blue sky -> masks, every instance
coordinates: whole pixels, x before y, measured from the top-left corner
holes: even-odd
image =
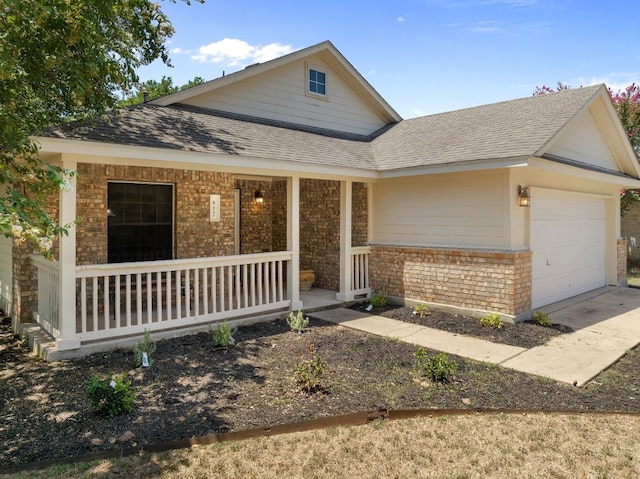
[[[640,80],[640,40],[635,29],[635,1],[565,0],[313,0],[237,0],[233,1],[207,0],[205,4],[164,1],[160,5],[177,29],[169,44],[174,69],[157,62],[138,71],[142,80],[159,79],[164,75],[172,77],[175,85],[182,85],[197,75],[209,80],[241,69],[250,64],[270,59],[329,39],[402,117],[408,118],[532,95],[536,85],[555,85],[559,80],[574,87],[605,83],[615,91]]]

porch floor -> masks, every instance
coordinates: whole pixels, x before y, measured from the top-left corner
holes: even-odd
[[[303,304],[303,308],[305,312],[313,311],[335,307],[343,306],[343,302],[336,300],[336,293],[335,291],[318,288],[313,288],[309,291],[300,291],[300,299]]]

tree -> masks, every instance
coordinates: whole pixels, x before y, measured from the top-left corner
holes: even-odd
[[[615,93],[609,88],[609,93],[623,127],[628,136],[634,150],[640,161],[640,86],[633,83],[623,90]],[[640,202],[640,191],[633,189],[622,189],[620,192],[621,215],[625,215],[633,204]],[[535,96],[570,89],[571,87],[559,81],[555,90],[547,86],[537,87],[533,94]]]
[[[45,200],[61,188],[68,188],[71,172],[54,165],[43,165],[37,157],[38,147],[32,137],[63,121],[87,119],[98,117],[116,106],[119,98],[118,91],[130,91],[138,80],[136,69],[157,59],[170,64],[165,42],[173,33],[172,25],[156,3],[146,0],[2,0],[0,7],[0,144],[0,190],[4,187],[4,194],[0,194],[0,233],[13,237],[18,241],[27,241],[46,254],[57,236],[66,233],[69,225],[59,225],[44,209]]]
[[[136,86],[135,91],[119,102],[117,106],[122,107],[142,103],[145,99],[145,92],[148,96],[148,100],[151,100],[205,83],[205,80],[201,77],[197,76],[186,84],[179,87],[173,85],[173,81],[171,77],[162,76],[160,82],[153,80],[148,80]]]

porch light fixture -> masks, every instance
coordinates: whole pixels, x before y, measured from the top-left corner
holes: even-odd
[[[116,215],[111,209],[107,209],[107,216],[110,217],[115,217]]]
[[[519,185],[518,188],[518,194],[519,206],[524,207],[530,207],[531,205],[531,198],[529,192],[529,187],[527,186],[523,186]]]
[[[259,190],[256,190],[254,194],[254,199],[255,203],[260,204],[264,203],[264,198],[262,194]]]

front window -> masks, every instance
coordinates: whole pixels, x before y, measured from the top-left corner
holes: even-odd
[[[309,69],[309,92],[320,95],[326,95],[326,73],[313,69]]]
[[[173,185],[161,184],[127,183],[112,182],[108,183],[108,262],[113,263],[173,259]]]

